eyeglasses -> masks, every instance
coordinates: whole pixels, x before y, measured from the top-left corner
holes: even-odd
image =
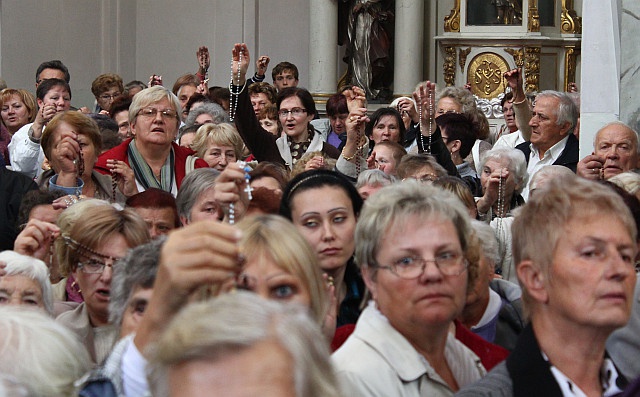
[[[434,263],[441,273],[446,276],[457,276],[463,273],[467,269],[468,263],[460,253],[447,252],[439,255],[434,260],[429,260],[416,256],[407,256],[397,260],[390,265],[382,266],[377,267],[388,270],[397,276],[403,279],[416,279],[422,275],[428,263]]]
[[[137,114],[147,118],[156,118],[158,113],[161,113],[163,118],[170,119],[177,118],[177,112],[171,109],[162,109],[148,108],[144,108],[139,110]]]
[[[112,94],[103,94],[99,96],[102,100],[112,100],[116,98],[122,94],[120,93],[116,93]]]
[[[421,182],[428,183],[436,181],[438,178],[438,176],[434,174],[423,174],[425,175],[411,176],[404,179],[403,180],[413,179],[418,181]]]
[[[108,264],[99,260],[95,259],[89,259],[84,262],[78,262],[78,268],[82,270],[84,273],[91,274],[99,274],[103,273],[106,267],[108,266],[112,268],[120,259],[116,258],[109,258],[112,259],[112,263]]]
[[[299,117],[307,112],[307,110],[302,108],[294,108],[290,110],[281,110],[278,112],[279,116],[283,118],[287,118],[290,114],[295,117]]]

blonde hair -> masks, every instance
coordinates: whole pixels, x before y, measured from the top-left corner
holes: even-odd
[[[214,144],[224,146],[232,146],[237,160],[241,159],[244,145],[244,143],[235,126],[229,123],[225,123],[215,124],[207,123],[198,128],[194,139],[191,145],[192,149],[197,152],[198,157],[203,158],[210,144]]]
[[[292,223],[279,215],[261,215],[247,218],[238,223],[238,228],[243,231],[243,237],[240,243],[240,250],[247,258],[263,255],[268,257],[281,268],[292,275],[299,277],[310,296],[310,309],[312,317],[321,325],[324,320],[328,306],[328,300],[316,253],[299,233]]]
[[[94,250],[113,234],[122,234],[130,248],[149,242],[150,237],[145,221],[132,209],[128,208],[120,210],[108,204],[102,205],[98,203],[88,203],[80,208],[76,208],[80,203],[70,207],[76,209],[67,217],[63,217],[68,210],[63,213],[58,221],[61,235],[55,242],[55,249],[61,274],[67,276],[75,270],[79,261],[89,253],[82,246]]]
[[[335,169],[336,160],[328,156],[323,152],[319,151],[315,151],[306,153],[294,164],[290,174],[290,179],[301,173],[306,171],[305,167],[308,162],[316,156],[320,156],[324,158],[324,169],[331,170]]]

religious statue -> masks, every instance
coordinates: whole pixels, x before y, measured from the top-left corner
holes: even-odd
[[[339,10],[339,45],[347,44],[344,60],[348,65],[347,72],[341,80],[341,85],[356,85],[364,89],[369,100],[388,100],[392,94],[391,86],[393,79],[393,62],[394,6],[395,0],[341,0]]]
[[[497,23],[500,24],[510,25],[511,24],[521,24],[522,20],[522,6],[519,0],[492,0],[491,3],[496,7],[497,11]]]

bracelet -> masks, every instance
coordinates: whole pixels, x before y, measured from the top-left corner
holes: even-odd
[[[365,140],[363,144],[359,147],[356,150],[353,154],[354,155],[349,156],[345,155],[345,149],[343,148],[341,155],[345,160],[350,161],[354,159],[356,155],[362,151],[363,149],[367,147],[369,142],[368,141],[365,136]]]

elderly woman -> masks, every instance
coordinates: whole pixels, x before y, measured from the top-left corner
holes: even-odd
[[[0,308],[0,333],[2,340],[0,347],[0,374],[10,377],[21,384],[27,386],[30,394],[5,394],[9,396],[32,396],[47,397],[70,396],[76,395],[75,382],[90,369],[89,357],[82,345],[74,335],[70,334],[66,328],[56,322],[50,317],[36,310],[25,310],[21,308],[5,306]]]
[[[321,334],[304,312],[297,308],[266,301],[246,292],[223,296],[210,301],[189,306],[173,320],[160,339],[151,359],[150,379],[153,396],[164,397],[183,395],[197,396],[212,390],[224,395],[236,396],[245,395],[266,395],[300,397],[310,397],[341,396]],[[203,372],[211,375],[203,378]]]
[[[520,194],[527,183],[528,178],[526,161],[524,155],[519,151],[508,148],[500,147],[485,153],[480,164],[482,172],[480,176],[483,196],[476,201],[478,214],[480,219],[490,223],[494,229],[500,245],[499,253],[501,258],[500,262],[496,264],[496,272],[509,281],[517,282],[511,250],[511,223],[513,219],[511,211],[525,203]]]
[[[41,309],[49,315],[53,315],[53,295],[52,288],[49,278],[49,272],[44,262],[38,259],[20,254],[13,251],[4,251],[0,253],[0,261],[6,264],[5,270],[6,274],[0,277],[0,304],[35,306]]]
[[[56,320],[70,329],[82,340],[94,363],[100,363],[109,354],[118,331],[109,322],[109,297],[114,264],[125,256],[128,250],[150,240],[146,225],[142,219],[131,209],[119,210],[109,205],[97,205],[86,209],[82,216],[67,224],[60,224],[60,236],[56,239],[55,246],[61,273],[65,275],[73,275],[77,290],[85,300],[76,309],[61,314]]]
[[[389,175],[378,169],[364,170],[358,177],[356,188],[363,200],[367,200],[372,195],[384,187],[394,183],[397,179],[393,176]]]
[[[431,183],[439,178],[447,175],[447,171],[439,164],[433,156],[425,154],[409,154],[404,156],[398,165],[396,171],[398,178],[403,180],[408,178],[415,179],[421,182]]]
[[[139,192],[151,187],[156,187],[171,193],[176,196],[186,174],[195,168],[208,167],[206,162],[193,156],[194,152],[190,149],[178,146],[174,141],[177,135],[180,119],[181,107],[176,96],[162,86],[155,86],[144,90],[135,95],[129,110],[130,125],[134,138],[126,141],[99,156],[95,169],[105,174],[120,171],[123,162],[133,170],[137,187]]]
[[[202,125],[212,123],[214,124],[227,123],[229,122],[229,117],[225,110],[219,105],[215,103],[202,103],[195,107],[192,108],[185,120],[185,126]]]
[[[176,203],[179,217],[183,225],[202,220],[218,220],[222,219],[222,210],[220,204],[216,201],[214,188],[220,172],[214,169],[206,168],[196,170],[186,177],[183,185],[180,190],[176,199]]]
[[[124,87],[122,78],[116,74],[109,73],[100,75],[92,82],[91,89],[96,101],[95,113],[99,113],[102,111],[109,112],[114,99],[121,95],[124,91]]]
[[[337,373],[354,396],[451,396],[460,388],[481,378],[485,371],[477,356],[456,340],[449,330],[454,319],[462,313],[469,284],[477,272],[478,244],[473,234],[467,212],[458,199],[448,192],[413,181],[405,181],[385,188],[368,200],[362,212],[356,228],[356,261],[361,267],[364,279],[373,299],[362,313],[353,334],[333,356]]]
[[[47,186],[51,190],[61,190],[67,194],[78,195],[123,203],[127,197],[137,193],[137,189],[131,169],[123,161],[113,161],[114,168],[111,175],[103,175],[93,169],[102,147],[102,138],[97,124],[89,117],[77,111],[68,111],[57,115],[50,121],[42,137],[42,148],[51,166],[51,170],[44,173],[38,183],[42,186]]]
[[[461,392],[460,396],[529,395],[535,390],[535,395],[554,396],[583,395],[591,396],[610,395],[620,392],[619,386],[626,383],[605,351],[605,343],[610,334],[627,323],[633,302],[633,293],[636,280],[634,266],[638,250],[636,242],[637,231],[631,213],[620,197],[608,188],[580,178],[552,181],[544,190],[544,194],[536,195],[524,206],[513,224],[514,254],[524,302],[530,317],[530,323],[523,331],[512,354],[485,378]]]
[[[58,113],[69,110],[71,105],[71,90],[68,83],[63,80],[57,79],[45,79],[37,87],[36,94],[38,109],[35,119],[33,123],[26,124],[15,133],[8,147],[11,160],[11,164],[14,171],[18,171],[33,178],[39,176],[42,172],[42,166],[45,158],[40,143],[46,124]]]
[[[230,111],[240,134],[248,147],[258,161],[269,161],[284,164],[290,169],[307,152],[321,151],[334,159],[339,157],[339,151],[323,140],[310,123],[316,115],[316,108],[312,96],[307,90],[295,87],[290,87],[280,92],[277,99],[278,114],[283,128],[283,135],[278,138],[260,126],[251,105],[245,78],[250,61],[249,51],[245,44],[235,44],[233,51],[233,70],[232,93],[232,102]]]
[[[203,125],[197,130],[195,138],[190,147],[197,152],[198,157],[206,161],[210,167],[222,172],[228,164],[233,163],[242,158],[242,154],[244,146],[242,139],[234,125],[227,123],[209,124]]]

